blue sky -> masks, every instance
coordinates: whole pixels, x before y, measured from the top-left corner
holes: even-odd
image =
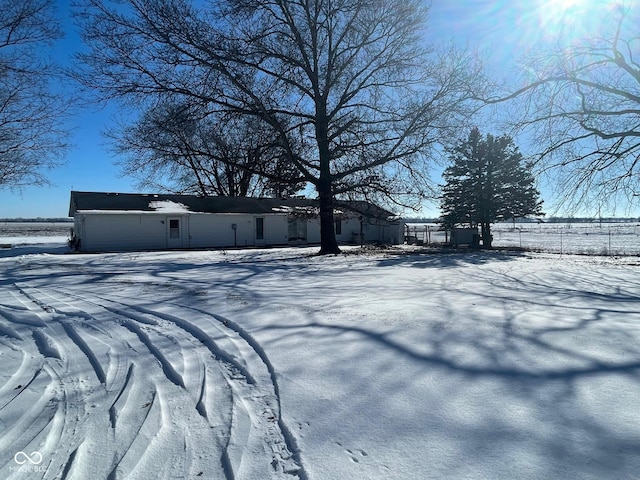
[[[579,35],[594,31],[598,18],[596,6],[601,7],[605,2],[598,0],[433,0],[428,32],[432,37],[430,41],[447,41],[451,39],[485,49],[491,53],[490,64],[497,74],[503,74],[513,67],[517,56],[548,38],[563,32]],[[114,163],[115,159],[109,152],[101,133],[109,124],[115,109],[110,107],[106,109],[84,109],[72,122],[73,131],[72,146],[67,155],[65,165],[51,171],[48,176],[54,185],[50,187],[25,188],[20,192],[0,191],[0,217],[62,217],[67,216],[70,190],[135,192],[133,179],[120,176],[119,168]],[[79,41],[69,17],[69,0],[58,0],[60,13],[67,31],[67,37],[57,48],[57,55],[62,59],[68,58],[71,52],[77,48]],[[438,212],[433,206],[426,206],[421,214],[437,216]],[[543,187],[542,192],[547,206],[552,200]],[[520,147],[526,154],[526,148]]]

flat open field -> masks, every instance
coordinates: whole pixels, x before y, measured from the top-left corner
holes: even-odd
[[[513,247],[524,248],[542,252],[597,255],[640,255],[640,223],[526,223],[501,223],[492,225],[493,243],[494,247]],[[408,224],[409,232],[425,242],[438,243],[445,243],[445,232],[440,230],[438,224]]]
[[[74,227],[72,222],[0,222],[0,244],[20,245],[31,244],[56,243],[64,243],[69,235],[70,228]]]

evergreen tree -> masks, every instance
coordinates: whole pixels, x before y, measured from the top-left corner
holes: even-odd
[[[509,136],[494,137],[488,134],[484,139],[478,128],[474,128],[470,133],[468,138],[449,152],[450,165],[444,172],[445,184],[442,188],[441,210],[443,224],[448,227],[461,224],[467,224],[472,227],[480,226],[483,246],[491,248],[491,237],[490,224],[496,221],[533,215],[543,215],[542,205],[532,172],[532,164],[524,161],[522,154]]]

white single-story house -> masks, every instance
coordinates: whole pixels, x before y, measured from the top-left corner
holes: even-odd
[[[308,244],[320,244],[320,226],[317,200],[298,198],[285,199],[238,197],[204,197],[188,195],[85,192],[71,191],[69,215],[74,218],[72,243],[78,251],[91,252],[202,248],[248,247]],[[367,242],[398,244],[402,239],[403,223],[390,212],[366,202],[336,202],[335,213],[336,238],[340,244]]]

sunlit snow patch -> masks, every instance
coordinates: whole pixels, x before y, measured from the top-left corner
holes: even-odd
[[[149,208],[153,209],[159,212],[174,213],[178,213],[189,212],[189,208],[183,204],[175,202],[168,200],[162,201],[154,201],[149,203]]]

